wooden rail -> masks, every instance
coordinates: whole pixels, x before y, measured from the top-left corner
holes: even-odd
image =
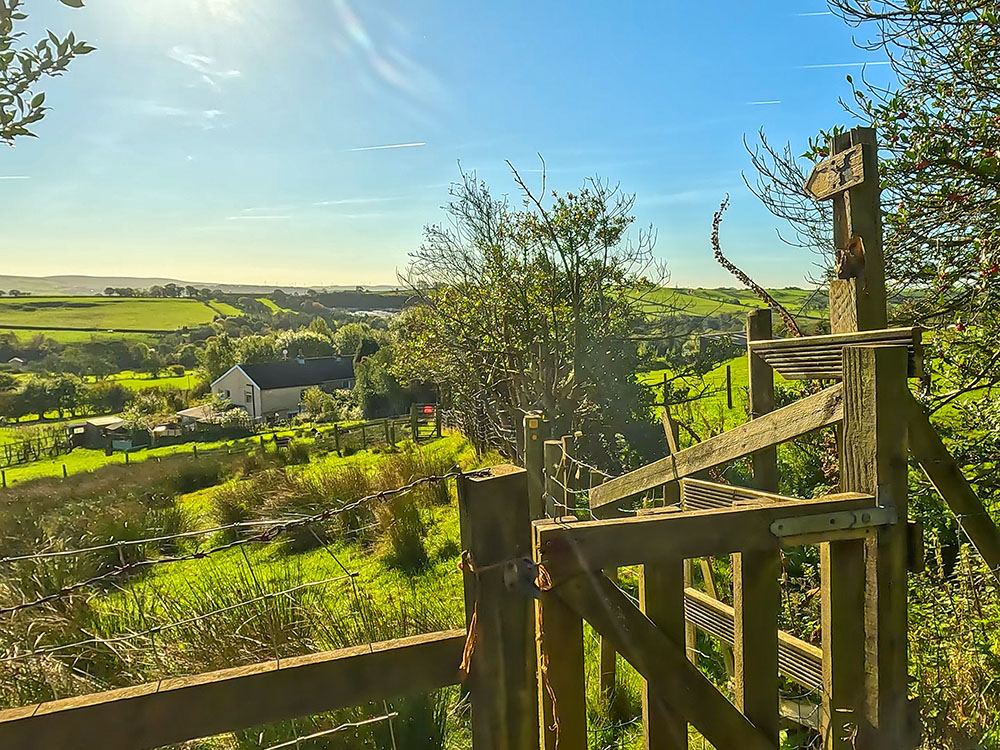
[[[143,750],[247,728],[294,717],[314,714],[399,695],[429,691],[459,683],[459,667],[466,638],[465,630],[453,630],[218,671],[190,677],[180,677],[104,693],[34,705],[0,712],[0,747],[22,750],[51,750],[55,748],[101,748],[105,750]]]
[[[590,492],[590,510],[599,517],[615,514],[618,504],[639,493],[686,477],[766,448],[840,422],[843,415],[843,388],[838,384],[760,417],[663,459],[608,481]]]

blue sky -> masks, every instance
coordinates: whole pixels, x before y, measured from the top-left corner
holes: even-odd
[[[657,250],[678,285],[732,285],[732,279],[712,261],[709,237],[712,213],[728,190],[734,202],[722,229],[724,249],[754,277],[771,285],[802,284],[814,258],[777,240],[774,221],[744,187],[740,173],[750,167],[742,140],[763,126],[774,143],[791,140],[798,151],[819,128],[849,121],[836,100],[847,92],[844,74],[861,72],[853,63],[880,60],[853,47],[852,31],[817,2],[547,2],[434,2],[427,0],[92,0],[79,11],[50,0],[28,0],[31,36],[71,30],[99,48],[46,88],[51,112],[36,129],[40,138],[0,151],[0,204],[4,222],[0,273],[168,276],[189,280],[302,285],[391,283],[420,241],[423,225],[437,221],[459,164],[486,179],[497,192],[514,192],[505,158],[537,180],[538,152],[546,158],[550,187],[571,190],[596,173],[635,193],[637,224],[653,224],[658,232]],[[868,75],[885,76],[887,67],[870,67]]]

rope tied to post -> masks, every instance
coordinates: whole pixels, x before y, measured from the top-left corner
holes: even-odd
[[[478,623],[479,587],[479,572],[475,565],[471,551],[463,550],[457,566],[460,571],[473,575],[476,580],[476,597],[473,607],[473,611],[469,622],[467,638],[463,651],[462,659],[459,668],[460,681],[464,683],[470,672],[472,659],[478,639],[477,628]]]

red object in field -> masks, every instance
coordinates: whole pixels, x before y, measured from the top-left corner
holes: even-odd
[[[435,406],[427,405],[422,408],[423,414],[428,415],[434,414],[434,407]]]

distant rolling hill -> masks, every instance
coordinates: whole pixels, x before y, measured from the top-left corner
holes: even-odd
[[[7,292],[13,289],[33,295],[55,295],[88,296],[102,293],[108,287],[147,288],[156,285],[162,286],[171,283],[182,286],[206,287],[236,294],[264,294],[280,289],[290,294],[307,291],[305,287],[237,284],[191,281],[168,278],[146,277],[121,277],[74,275],[62,275],[38,277],[26,276],[0,275],[0,290]],[[328,285],[312,287],[318,291],[348,291],[356,289],[356,285]],[[389,291],[397,288],[390,285],[364,286],[368,291]]]

